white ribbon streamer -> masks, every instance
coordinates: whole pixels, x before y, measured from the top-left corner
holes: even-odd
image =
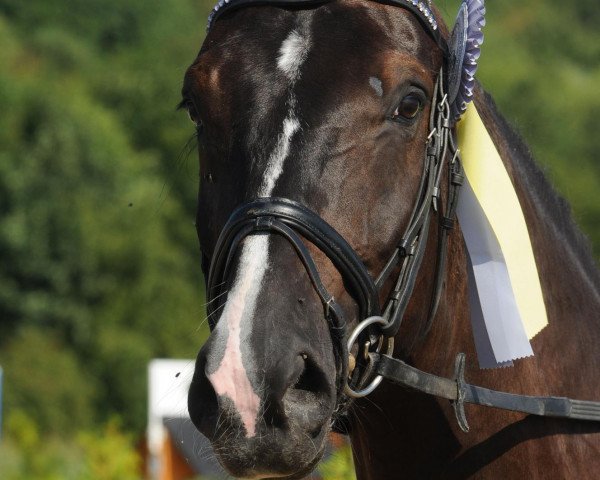
[[[545,307],[534,256],[524,215],[511,179],[495,146],[473,103],[470,103],[458,127],[459,138],[466,181],[460,197],[457,212],[470,258],[472,269],[471,302],[474,334],[481,366],[486,367],[499,366],[516,359],[533,355],[529,340],[547,324]]]
[[[480,368],[491,368],[510,365],[511,360],[534,355],[523,325],[513,292],[506,264],[498,241],[467,179],[465,179],[457,209],[457,213],[469,255],[469,298],[473,331]]]

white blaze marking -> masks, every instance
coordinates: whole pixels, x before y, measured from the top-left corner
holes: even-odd
[[[239,269],[234,285],[228,296],[226,305],[214,333],[219,337],[227,336],[224,355],[218,369],[208,377],[214,388],[217,395],[229,397],[233,402],[240,415],[248,437],[255,436],[256,419],[261,400],[256,394],[248,378],[247,373],[242,361],[241,346],[242,341],[248,341],[249,333],[248,328],[242,337],[242,320],[251,316],[255,307],[259,287],[266,270],[265,266],[268,236],[263,235],[249,237],[243,244]]]
[[[266,197],[270,195],[275,185],[276,181],[283,171],[283,163],[289,152],[291,138],[300,126],[299,122],[293,115],[293,111],[290,111],[287,118],[283,121],[283,132],[280,136],[276,147],[270,157],[263,181],[258,195],[261,197]]]
[[[217,336],[216,345],[225,343],[224,355],[218,368],[212,373],[208,375],[217,395],[230,397],[240,415],[248,437],[256,436],[256,423],[260,405],[260,399],[252,387],[244,363],[251,371],[254,366],[249,358],[242,359],[241,345],[249,341],[251,333],[251,326],[247,324],[253,317],[263,278],[268,266],[269,236],[264,234],[247,237],[243,244],[237,275],[220,319],[213,334]],[[276,145],[268,160],[263,180],[258,193],[259,198],[270,196],[277,180],[282,173],[284,160],[288,156],[293,135],[299,130],[300,124],[294,113],[295,102],[292,95],[289,102],[290,109],[284,123]],[[299,68],[308,51],[308,41],[302,38],[296,31],[292,31],[281,47],[278,65],[293,83],[299,76]]]
[[[293,30],[282,44],[279,51],[279,56],[277,62],[279,69],[283,71],[290,80],[294,81],[298,79],[300,75],[300,67],[305,60],[310,47],[310,38],[300,35],[297,31]]]

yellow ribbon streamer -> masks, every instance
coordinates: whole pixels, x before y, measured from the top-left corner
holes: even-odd
[[[462,119],[458,125],[458,139],[465,173],[476,197],[480,204],[491,226],[501,248],[507,267],[513,292],[525,330],[529,339],[533,338],[548,322],[536,265],[526,224],[520,204],[510,178],[494,144],[473,103],[470,103]]]

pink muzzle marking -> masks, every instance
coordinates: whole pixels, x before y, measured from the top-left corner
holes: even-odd
[[[247,437],[252,437],[256,435],[256,425],[260,404],[260,399],[251,384],[242,357],[241,344],[243,337],[248,338],[249,331],[242,335],[242,322],[245,318],[251,320],[262,278],[266,269],[267,236],[249,238],[244,246],[242,254],[241,267],[233,289],[229,294],[227,303],[214,333],[218,335],[227,335],[227,340],[223,357],[219,366],[208,378],[218,396],[227,396],[233,403],[240,416],[246,430]],[[225,328],[226,332],[219,330]]]

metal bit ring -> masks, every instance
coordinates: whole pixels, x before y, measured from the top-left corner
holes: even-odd
[[[359,323],[353,331],[348,340],[347,347],[349,352],[351,351],[352,347],[363,330],[374,324],[380,324],[384,326],[388,324],[387,320],[380,316],[372,316]],[[344,393],[350,397],[355,398],[360,398],[368,395],[374,391],[380,384],[383,378],[381,375],[377,375],[366,388],[358,390],[353,390],[350,386],[347,378],[344,388]],[[393,337],[389,337],[386,354],[390,355],[393,353],[394,341]],[[380,345],[377,349],[377,353],[383,343],[379,341]]]

